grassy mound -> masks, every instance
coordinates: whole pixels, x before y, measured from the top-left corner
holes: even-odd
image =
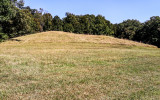
[[[12,100],[21,99],[35,99],[39,100],[62,99],[118,99],[141,99],[143,100],[160,99],[160,50],[154,46],[131,41],[121,39],[117,39],[112,37],[106,36],[102,36],[84,35],[61,32],[44,32],[42,33],[34,34],[15,38],[0,44],[0,99],[8,99]]]

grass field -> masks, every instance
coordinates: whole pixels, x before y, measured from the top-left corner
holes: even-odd
[[[20,37],[12,39],[6,42],[0,43],[0,100],[17,100],[21,99],[26,100],[50,100],[54,99],[61,100],[85,100],[114,100],[160,100],[160,49],[150,45],[139,43],[121,39],[117,39],[112,37],[105,36],[101,36],[83,35],[68,33],[60,32],[44,32],[42,33],[34,34]]]

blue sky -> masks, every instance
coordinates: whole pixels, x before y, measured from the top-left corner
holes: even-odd
[[[142,22],[146,21],[147,19],[148,21],[151,16],[160,16],[160,0],[25,0],[25,6],[30,6],[31,8],[35,8],[37,9],[42,8],[53,15],[53,16],[57,15],[61,17],[61,18],[65,17],[65,13],[68,12],[73,13],[77,15],[92,14],[96,15],[100,14],[104,16],[105,16],[106,19],[111,21],[113,23],[119,23],[123,21],[123,20],[132,19],[136,19]]]

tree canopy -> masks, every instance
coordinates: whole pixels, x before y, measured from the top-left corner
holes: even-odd
[[[6,39],[27,34],[36,33],[34,32],[51,31],[60,31],[71,32],[79,34],[103,35],[107,35],[114,36],[119,38],[123,38],[146,43],[155,45],[159,47],[160,47],[160,17],[158,16],[154,16],[144,23],[142,23],[137,20],[130,19],[126,20],[121,23],[117,24],[113,24],[103,16],[101,15],[96,15],[98,16],[86,14],[87,15],[77,15],[67,12],[65,17],[62,19],[58,16],[54,16],[54,17],[49,13],[44,12],[44,11],[41,7],[39,10],[30,8],[29,6],[25,7],[24,6],[24,0],[1,0],[0,3],[0,41],[2,41]]]

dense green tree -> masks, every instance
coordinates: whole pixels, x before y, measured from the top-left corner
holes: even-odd
[[[160,47],[160,17],[158,16],[154,16],[149,19],[151,20],[146,21],[143,25],[143,26],[137,33],[135,37],[135,40],[150,44],[156,45],[156,46]]]
[[[85,15],[77,16],[73,14],[69,13],[66,13],[66,17],[63,20],[64,24],[70,25],[70,27],[72,26],[69,24],[72,24],[73,28],[73,32],[76,33],[92,34],[101,35],[112,35],[114,33],[113,26],[110,22],[103,17],[104,16],[99,15],[96,17],[93,15]],[[66,29],[66,25],[64,25],[65,27]]]
[[[63,31],[63,21],[57,16],[55,16],[52,21],[52,27],[53,25],[52,30],[59,31]]]
[[[21,9],[24,7],[24,0],[19,0],[16,2],[16,6]]]
[[[74,32],[74,30],[73,25],[69,23],[65,23],[63,29],[65,32]]]
[[[14,3],[12,0],[0,0],[0,21],[1,23],[5,22],[9,22],[10,21],[12,17],[14,17],[16,13]],[[15,1],[16,0],[14,0],[14,1]]]
[[[63,18],[64,27],[64,31],[69,32],[75,32],[78,21],[75,15],[71,13],[68,13],[67,11],[66,16],[67,17]],[[69,29],[66,28],[68,27]],[[68,24],[69,26],[67,26]],[[78,32],[77,31],[77,33],[78,33]]]
[[[89,16],[85,15],[84,16],[80,16],[80,20],[79,21],[81,25],[82,29],[81,27],[83,33],[86,34],[91,34],[92,29],[90,27],[89,18],[88,20]]]
[[[97,17],[96,15],[95,21],[95,25],[94,34],[103,35],[108,35],[113,34],[112,32],[112,28],[111,30],[108,24],[110,22],[106,20],[105,17],[101,16],[103,15],[98,15]]]
[[[29,10],[32,15],[34,15],[39,11],[36,9],[32,9],[28,6],[26,7],[22,7],[22,9],[26,9]]]
[[[17,11],[16,17],[15,17],[14,21],[14,25],[16,29],[16,33],[12,34],[13,36],[12,37],[26,34],[31,33],[35,32],[34,31],[33,29],[34,27],[34,23],[35,23],[33,18],[29,10],[25,9],[23,10],[21,10]]]
[[[2,32],[2,26],[0,24],[0,42],[2,42],[4,40],[8,39],[8,35]]]
[[[66,15],[67,16],[63,19],[64,23],[69,23],[73,25],[77,20],[75,15],[71,13],[68,13],[67,11]]]
[[[44,31],[48,31],[52,30],[52,15],[49,13],[45,13],[44,15],[43,13],[43,18],[44,24],[43,29]]]
[[[14,28],[10,28],[13,26],[11,24],[13,23],[12,18],[14,18],[16,15],[16,8],[14,4],[16,0],[12,1],[14,0],[1,0],[0,3],[0,22],[2,26],[2,31],[7,34],[10,34],[13,30],[12,29]]]
[[[38,30],[40,30],[37,26],[40,21],[35,19],[32,15],[33,10],[31,9],[25,9],[28,7],[23,7],[24,5],[24,1],[22,0],[1,0],[0,3],[0,26],[2,26],[1,32],[0,31],[1,35],[0,37],[1,37],[2,39],[2,35],[4,35],[6,36],[3,36],[3,38],[8,36],[9,37],[13,37],[26,34],[36,32],[38,28]],[[2,34],[2,31],[4,33]]]
[[[44,25],[45,25],[43,17],[43,13],[42,15],[43,11],[41,8],[39,12],[38,10],[36,11],[35,11],[33,15],[35,23],[36,23],[34,30],[36,30],[38,33],[38,31],[42,32],[43,30]],[[31,12],[32,14],[32,11]]]
[[[95,34],[97,33],[93,31],[96,29],[96,23],[95,25],[96,17],[95,15],[84,15],[87,17],[89,24],[89,28],[87,33],[91,34]]]
[[[77,21],[74,25],[74,27],[73,25],[74,31],[72,32],[82,34],[84,33],[85,25]]]
[[[124,21],[121,23],[116,25],[116,31],[115,35],[116,37],[128,39],[133,40],[136,33],[136,30],[137,32],[142,25],[138,20],[129,20],[131,19]]]

